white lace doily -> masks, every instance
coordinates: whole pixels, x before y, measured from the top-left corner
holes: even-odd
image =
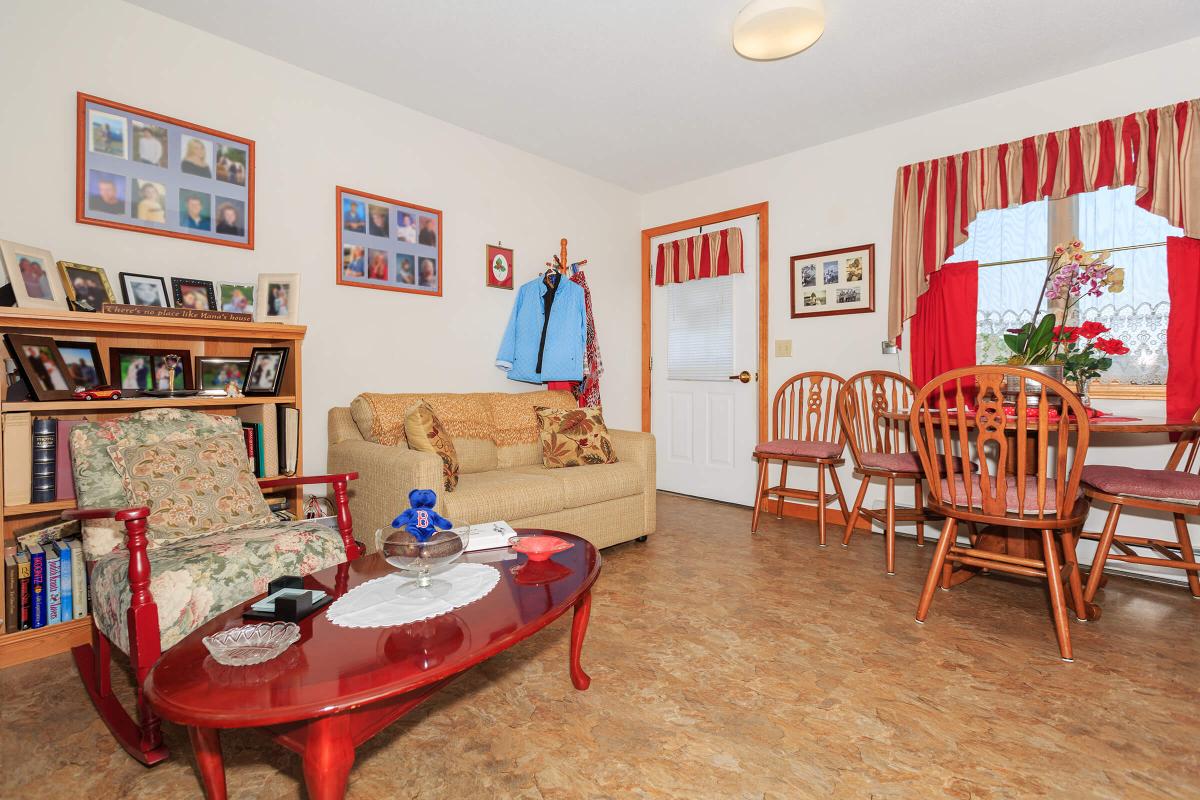
[[[356,587],[330,605],[327,612],[328,619],[335,624],[345,627],[358,628],[397,626],[442,615],[486,596],[499,583],[500,573],[488,564],[459,563],[434,575],[435,579],[450,583],[450,590],[440,597],[424,597],[398,594],[397,589],[403,585],[415,583],[416,577],[397,572],[371,580]]]

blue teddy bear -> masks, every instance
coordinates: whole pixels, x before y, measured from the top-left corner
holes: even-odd
[[[394,519],[390,525],[394,528],[404,528],[421,542],[425,542],[439,529],[444,530],[452,528],[452,523],[433,510],[437,500],[437,495],[433,490],[423,489],[411,490],[408,496],[411,507]]]

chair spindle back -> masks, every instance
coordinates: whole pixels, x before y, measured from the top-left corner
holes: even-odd
[[[898,420],[883,416],[885,412],[905,411],[911,408],[916,389],[915,385],[903,375],[886,371],[865,371],[848,378],[838,395],[837,402],[839,418],[856,466],[861,466],[860,455],[864,453],[876,453],[889,454],[910,452],[912,448],[908,419]]]
[[[844,434],[838,422],[836,403],[838,393],[844,383],[841,377],[829,372],[813,371],[795,375],[781,386],[774,397],[772,408],[772,438],[805,441],[844,442]]]

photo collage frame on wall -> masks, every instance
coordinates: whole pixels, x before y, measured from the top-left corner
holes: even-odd
[[[338,186],[336,196],[337,224],[337,283],[344,285],[439,296],[443,294],[442,255],[442,214],[439,210]]]
[[[78,222],[251,249],[254,245],[254,141],[94,96],[78,93],[76,218]]]
[[[791,257],[791,318],[856,313],[874,312],[874,244],[870,244],[795,256]]]

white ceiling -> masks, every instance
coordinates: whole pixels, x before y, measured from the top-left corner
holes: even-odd
[[[132,0],[140,6],[533,153],[637,191],[654,190],[1200,35],[1200,0],[827,0],[827,32],[811,49],[793,58],[761,64],[737,57],[730,42],[731,21],[746,0],[205,0]]]

